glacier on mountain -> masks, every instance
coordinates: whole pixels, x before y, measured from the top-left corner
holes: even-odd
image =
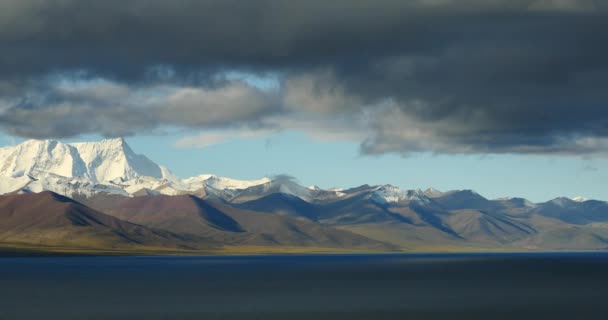
[[[220,190],[229,189],[242,189],[269,182],[268,178],[250,181],[244,181],[210,175],[202,175],[182,180],[175,176],[166,168],[158,165],[143,155],[136,154],[122,138],[103,140],[99,142],[65,143],[53,140],[29,140],[15,146],[0,148],[0,194],[12,193],[37,192],[47,190],[70,196],[77,194],[88,196],[98,193],[132,195],[147,190],[152,194],[161,194],[174,195],[188,193],[209,187]]]

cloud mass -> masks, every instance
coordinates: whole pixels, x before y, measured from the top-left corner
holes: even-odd
[[[95,132],[108,136],[144,133],[167,125],[205,130],[228,130],[231,136],[246,136],[253,131],[300,130],[314,122],[314,136],[337,135],[360,141],[363,154],[426,152],[447,153],[506,153],[580,155],[607,155],[608,139],[608,5],[605,1],[583,0],[418,0],[408,1],[386,0],[288,1],[272,0],[90,1],[64,0],[60,1],[12,0],[0,2],[0,130],[14,135],[39,138],[66,137]],[[249,82],[225,76],[233,71],[261,78],[271,74],[277,79],[277,88],[261,88]]]

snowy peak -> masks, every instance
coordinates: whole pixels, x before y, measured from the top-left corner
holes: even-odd
[[[375,188],[375,189],[372,193],[371,200],[377,203],[383,204],[396,203],[403,201],[411,201],[425,204],[430,202],[430,200],[421,189],[413,190],[401,190],[400,188],[390,185],[384,185]]]
[[[290,179],[275,179],[268,182],[250,187],[241,192],[233,199],[230,201],[242,202],[251,200],[278,193],[297,197],[305,201],[312,201],[314,197],[318,192],[299,185]]]
[[[7,177],[29,176],[35,178],[39,178],[54,175],[69,178],[83,178],[95,183],[109,182],[117,179],[126,180],[141,176],[147,176],[157,178],[163,178],[163,172],[162,168],[144,156],[135,154],[122,138],[91,142],[66,144],[53,140],[28,140],[16,146],[0,148],[0,175]]]
[[[0,148],[0,194],[19,192],[37,192],[48,190],[69,196],[76,194],[92,195],[100,192],[129,195],[136,195],[147,189],[147,194],[163,194],[174,195],[191,193],[203,190],[241,190],[271,182],[268,178],[249,181],[238,180],[210,175],[203,175],[183,180],[175,176],[167,169],[158,165],[146,157],[135,153],[123,138],[101,140],[97,142],[67,143],[51,140],[29,140],[15,146]]]
[[[171,176],[167,170],[159,166],[144,156],[135,154],[122,138],[92,142],[68,144],[53,140],[29,140],[15,146],[0,148],[0,193],[52,191],[69,196],[76,194],[92,195],[99,192],[119,194],[128,194],[123,183],[128,180],[140,177],[150,177],[154,179],[159,179],[165,176]]]
[[[19,177],[23,176],[42,177],[50,174],[67,177],[88,177],[88,173],[86,169],[86,165],[80,156],[78,152],[73,146],[56,141],[50,140],[29,140],[13,147],[0,148],[0,175],[7,177]]]
[[[406,194],[402,190],[397,187],[390,185],[385,185],[376,187],[371,196],[371,200],[375,202],[384,204],[385,203],[393,203],[398,202],[406,198]]]
[[[156,178],[163,178],[163,169],[143,155],[135,154],[123,138],[102,140],[98,142],[75,143],[71,145],[76,149],[87,166],[87,170],[92,180],[96,182],[105,182],[114,181],[118,179],[122,181],[130,180],[134,178],[144,176]]]
[[[314,195],[315,191],[302,186],[290,179],[276,179],[278,180],[273,180],[263,185],[268,192],[276,192],[291,195],[299,198],[306,201],[311,201]]]

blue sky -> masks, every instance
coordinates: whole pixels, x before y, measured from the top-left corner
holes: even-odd
[[[361,155],[357,142],[319,142],[308,138],[305,134],[297,132],[284,132],[264,138],[237,139],[222,144],[190,149],[176,148],[174,144],[177,137],[144,137],[127,139],[134,149],[149,156],[159,163],[163,164],[182,177],[203,173],[210,173],[242,179],[252,179],[275,174],[288,174],[296,177],[304,185],[317,185],[324,188],[357,186],[363,184],[383,184],[387,183],[406,188],[419,188],[434,187],[441,190],[464,189],[473,189],[487,197],[520,196],[535,201],[544,201],[560,196],[574,197],[579,196],[608,200],[606,185],[608,178],[608,161],[604,159],[585,159],[577,157],[561,157],[510,155],[435,155],[427,153],[415,154],[405,157],[393,154],[375,156]]]
[[[599,158],[507,155],[434,155],[427,153],[414,154],[407,157],[391,154],[376,156],[360,155],[358,142],[320,142],[309,138],[302,132],[283,132],[265,137],[239,138],[223,143],[202,148],[178,148],[174,145],[183,135],[179,134],[134,136],[125,138],[135,152],[144,154],[156,162],[167,167],[178,176],[186,177],[204,173],[211,173],[239,179],[252,179],[278,174],[288,174],[294,176],[305,186],[315,184],[323,188],[356,186],[363,184],[391,184],[408,189],[434,187],[441,190],[472,189],[489,198],[508,196],[521,196],[536,202],[544,201],[560,196],[574,197],[579,196],[608,200],[608,192],[605,186],[608,179],[608,160]],[[3,135],[0,140],[0,145],[9,145],[24,140]],[[64,141],[99,140],[100,136],[88,135]]]

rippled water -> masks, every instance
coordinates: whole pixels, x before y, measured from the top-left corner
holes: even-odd
[[[425,255],[298,255],[276,256],[186,257],[66,257],[0,258],[0,319],[322,319],[549,319],[608,319],[608,254],[585,253],[581,254],[469,254]]]

